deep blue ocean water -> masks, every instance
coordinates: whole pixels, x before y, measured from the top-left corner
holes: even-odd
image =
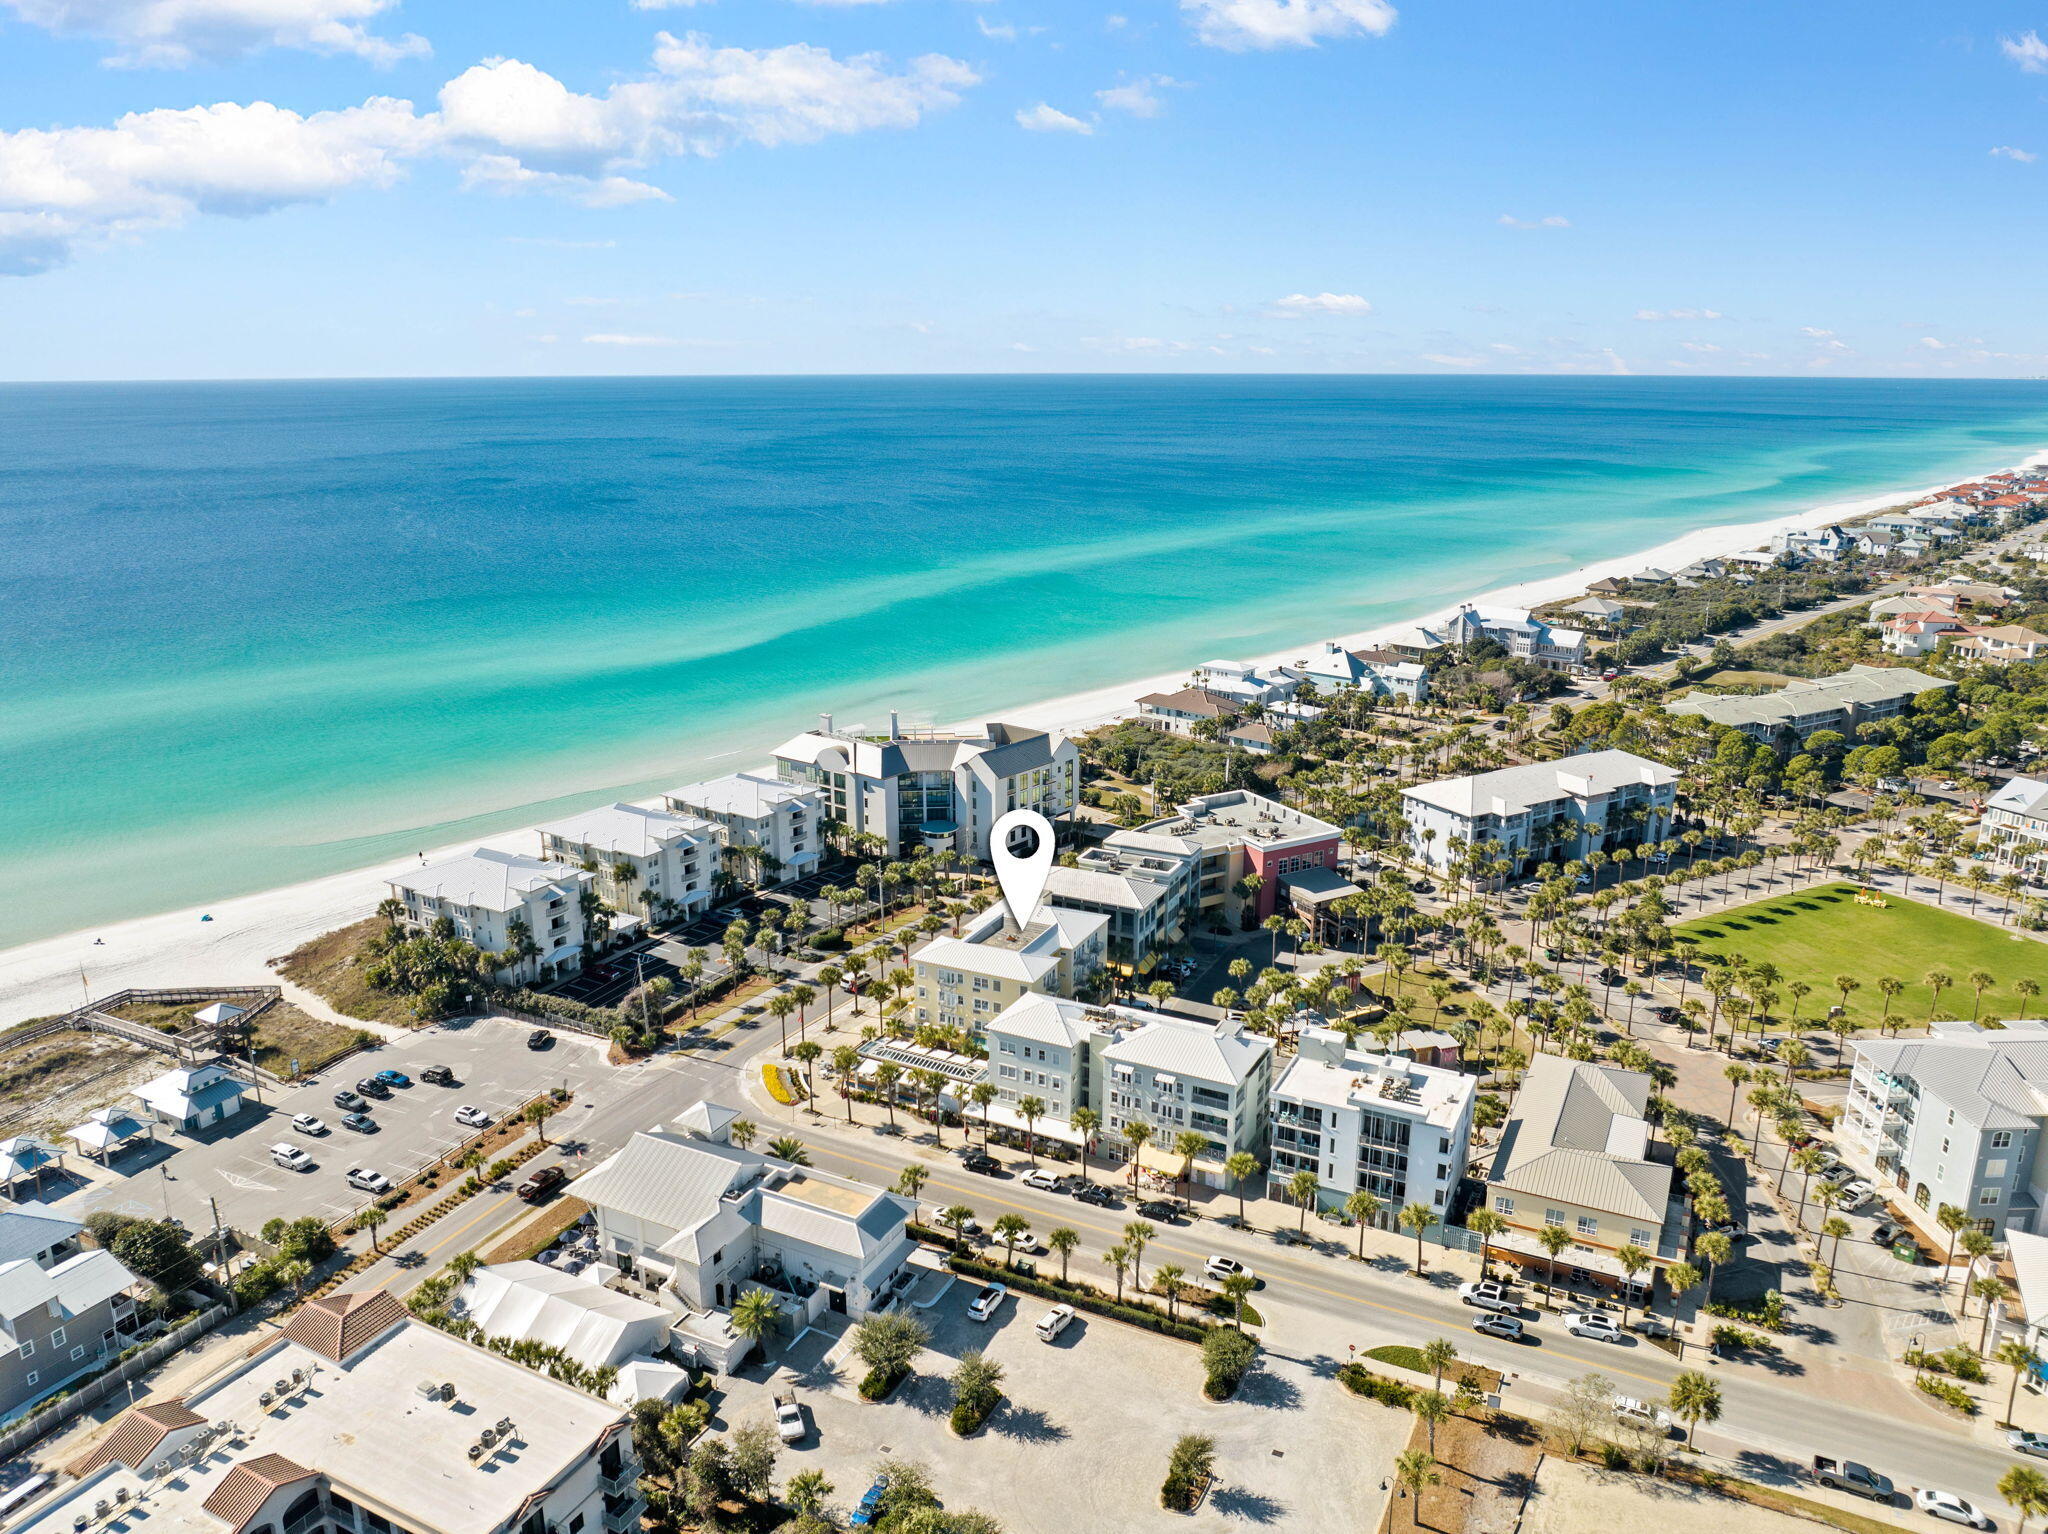
[[[1690,379],[1087,377],[412,381],[0,387],[0,887],[36,898],[0,902],[0,944],[268,887],[752,762],[823,709],[844,721],[951,718],[1368,626],[1717,524],[1982,470],[2048,445],[2048,385],[2021,382]]]

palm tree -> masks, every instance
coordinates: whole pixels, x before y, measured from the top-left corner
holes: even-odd
[[[1396,1459],[1394,1479],[1403,1495],[1413,1495],[1419,1503],[1423,1490],[1439,1482],[1441,1478],[1436,1468],[1436,1462],[1431,1452],[1425,1449],[1404,1450]]]
[[[777,1326],[780,1316],[779,1305],[770,1292],[759,1287],[747,1290],[730,1309],[730,1323],[734,1331],[753,1343],[757,1343]]]
[[[1071,1254],[1082,1242],[1081,1232],[1071,1227],[1060,1226],[1050,1231],[1046,1238],[1048,1247],[1059,1255],[1061,1262],[1061,1281],[1066,1282],[1068,1275],[1068,1267]]]
[[[1133,1286],[1142,1289],[1142,1258],[1145,1247],[1156,1233],[1156,1228],[1141,1220],[1127,1223],[1123,1229],[1124,1243],[1130,1254]]]
[[[1436,1213],[1430,1206],[1416,1201],[1403,1206],[1398,1215],[1399,1224],[1413,1232],[1417,1245],[1417,1258],[1415,1272],[1420,1276],[1425,1270],[1423,1251],[1423,1234],[1428,1227],[1436,1222]]]
[[[913,1224],[918,1220],[918,1201],[922,1188],[929,1179],[929,1168],[915,1163],[903,1167],[895,1184],[895,1191],[911,1198],[913,1202]]]
[[[993,1233],[1005,1248],[1005,1269],[1012,1268],[1017,1243],[1029,1229],[1029,1223],[1023,1215],[1012,1212],[999,1217],[994,1223]]]
[[[1997,1489],[2001,1497],[2020,1513],[2017,1534],[2024,1534],[2026,1519],[2048,1510],[2048,1475],[2032,1466],[2016,1465],[2009,1468],[1998,1482]]]
[[[1616,1261],[1623,1270],[1632,1286],[1637,1274],[1650,1265],[1652,1258],[1644,1249],[1633,1244],[1627,1244],[1618,1249],[1615,1254]],[[1628,1288],[1624,1286],[1618,1290],[1622,1301],[1622,1324],[1626,1326],[1629,1307]]]
[[[1695,1245],[1696,1253],[1708,1264],[1705,1286],[1706,1301],[1711,1301],[1714,1276],[1721,1266],[1732,1259],[1734,1248],[1732,1238],[1724,1233],[1711,1232],[1701,1235]]]
[[[782,1499],[800,1519],[817,1520],[821,1518],[826,1499],[835,1488],[820,1470],[804,1470],[790,1476],[783,1489]]]
[[[1248,1182],[1259,1175],[1263,1165],[1248,1151],[1237,1151],[1230,1155],[1225,1162],[1225,1172],[1231,1180],[1240,1203],[1239,1217],[1241,1223],[1246,1223],[1245,1208],[1245,1187]]]
[[[2014,1409],[2018,1384],[2023,1376],[2041,1362],[2041,1358],[2023,1341],[2015,1337],[2002,1342],[1996,1354],[1997,1361],[2006,1365],[2013,1372],[2005,1422],[2010,1425]]]
[[[1948,1270],[1953,1264],[1954,1251],[1957,1239],[1961,1232],[1970,1227],[1973,1223],[1966,1211],[1956,1206],[1944,1203],[1938,1207],[1936,1222],[1949,1236],[1948,1248],[1944,1261],[1944,1271],[1943,1280],[1945,1285]]]
[[[1176,1319],[1176,1305],[1183,1289],[1186,1270],[1178,1264],[1168,1263],[1159,1266],[1155,1271],[1155,1288],[1166,1298],[1170,1320]]]
[[[893,1061],[883,1060],[877,1063],[872,1077],[882,1097],[891,1127],[895,1128],[894,1108],[896,1097],[896,1087],[902,1076],[902,1068]]]
[[[1153,1139],[1155,1131],[1152,1125],[1143,1121],[1132,1121],[1123,1126],[1123,1136],[1131,1148],[1130,1182],[1133,1188],[1137,1186],[1143,1148]]]
[[[1027,1153],[1036,1167],[1035,1142],[1035,1120],[1046,1112],[1047,1105],[1043,1099],[1033,1094],[1019,1098],[1017,1106],[1020,1116],[1024,1118],[1027,1128]]]
[[[355,1218],[354,1223],[357,1228],[370,1230],[372,1237],[372,1249],[374,1253],[380,1250],[377,1230],[388,1218],[387,1211],[375,1204],[371,1204],[360,1212]]]
[[[1417,1393],[1412,1400],[1412,1408],[1417,1418],[1426,1425],[1428,1432],[1428,1453],[1434,1457],[1434,1436],[1437,1424],[1450,1415],[1450,1403],[1440,1390],[1430,1390]]]
[[[984,1147],[986,1147],[989,1137],[989,1108],[998,1095],[998,1089],[990,1081],[982,1081],[975,1084],[969,1093],[970,1100],[983,1111]]]
[[[1561,1226],[1553,1223],[1545,1225],[1538,1234],[1538,1241],[1549,1256],[1549,1298],[1554,1304],[1556,1284],[1556,1261],[1560,1253],[1571,1244],[1572,1236]]]
[[[1369,1191],[1360,1189],[1347,1196],[1343,1206],[1344,1212],[1358,1227],[1358,1257],[1362,1262],[1365,1229],[1378,1219],[1382,1206],[1381,1201]]]
[[[943,1209],[937,1217],[938,1223],[949,1228],[953,1231],[956,1244],[964,1240],[964,1228],[974,1217],[974,1211],[968,1206],[956,1204]]]
[[[1113,1268],[1116,1276],[1117,1301],[1121,1303],[1126,1272],[1132,1257],[1128,1248],[1121,1244],[1110,1246],[1103,1254],[1102,1261]]]
[[[1193,1161],[1209,1144],[1207,1137],[1198,1131],[1184,1130],[1176,1134],[1173,1143],[1173,1152],[1183,1159],[1178,1181],[1184,1191],[1191,1174]]]
[[[1955,984],[1953,977],[1945,971],[1937,968],[1926,973],[1922,980],[1930,992],[1929,1022],[1931,1022],[1938,1005],[1941,992]]]
[[[1487,1279],[1490,1251],[1490,1241],[1507,1230],[1507,1220],[1493,1208],[1483,1206],[1474,1210],[1467,1218],[1465,1227],[1481,1236],[1481,1280]]]
[[[768,1154],[797,1166],[807,1166],[811,1164],[806,1147],[802,1141],[794,1136],[785,1135],[772,1140],[767,1147]]]
[[[1974,990],[1974,1000],[1972,1022],[1978,1021],[1982,1009],[1984,992],[1996,983],[1996,977],[1984,969],[1975,969],[1966,974],[1965,981]]]
[[[1316,1202],[1320,1187],[1318,1176],[1314,1171],[1303,1169],[1295,1171],[1289,1178],[1287,1186],[1290,1197],[1299,1205],[1301,1211],[1299,1229],[1304,1233],[1307,1212]]]
[[[1439,1337],[1430,1341],[1421,1351],[1422,1362],[1433,1372],[1435,1389],[1441,1391],[1445,1369],[1459,1356],[1455,1344],[1447,1338]]]
[[[1880,1034],[1889,1033],[1894,1004],[1905,988],[1905,982],[1896,976],[1880,976],[1873,984],[1884,999],[1880,1023]]]
[[[1736,1122],[1737,1102],[1742,1087],[1752,1079],[1752,1073],[1747,1066],[1739,1062],[1730,1062],[1723,1070],[1724,1077],[1731,1085],[1731,1100],[1726,1120],[1729,1130],[1733,1130]]]
[[[1084,1184],[1089,1183],[1089,1155],[1102,1122],[1099,1111],[1083,1105],[1072,1110],[1069,1121],[1074,1130],[1080,1135],[1080,1156],[1081,1174]]]
[[[1245,1298],[1256,1288],[1257,1280],[1250,1274],[1241,1272],[1228,1275],[1220,1283],[1221,1291],[1236,1303],[1235,1323],[1241,1331],[1243,1324],[1243,1313]]]
[[[1711,1423],[1719,1420],[1722,1408],[1721,1390],[1716,1380],[1702,1371],[1688,1370],[1678,1375],[1671,1386],[1668,1400],[1672,1412],[1687,1424],[1687,1446],[1691,1447],[1697,1424],[1702,1421]]]

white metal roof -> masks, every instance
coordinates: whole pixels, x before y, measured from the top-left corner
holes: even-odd
[[[433,896],[458,905],[506,913],[521,906],[527,894],[558,884],[566,894],[579,891],[588,881],[588,876],[566,864],[481,846],[473,852],[411,870],[390,881],[395,887]]]
[[[621,802],[596,808],[540,826],[540,833],[619,855],[635,857],[650,856],[680,841],[715,841],[717,829],[704,819]]]
[[[1404,796],[1466,818],[1488,815],[1511,816],[1563,799],[1592,797],[1636,784],[1659,788],[1676,784],[1678,770],[1625,751],[1604,750],[1420,785],[1403,791]]]

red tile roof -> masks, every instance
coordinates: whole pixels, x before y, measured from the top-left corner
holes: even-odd
[[[80,1478],[116,1461],[132,1470],[149,1462],[157,1446],[172,1432],[178,1429],[202,1424],[208,1419],[184,1406],[182,1397],[134,1408],[120,1419],[112,1433],[94,1450],[70,1467],[71,1473]]]
[[[231,1530],[238,1530],[250,1522],[279,1487],[315,1477],[316,1473],[280,1455],[268,1454],[233,1465],[202,1504],[206,1511],[223,1520]]]
[[[409,1316],[404,1306],[387,1291],[330,1294],[305,1303],[284,1330],[284,1336],[337,1363],[342,1363]]]

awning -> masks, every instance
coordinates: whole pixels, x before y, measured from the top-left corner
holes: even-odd
[[[1166,934],[1168,943],[1179,943],[1184,940],[1185,932],[1184,924],[1177,924]]]
[[[1141,974],[1150,973],[1159,964],[1159,956],[1155,953],[1149,953],[1136,965],[1136,973]]]
[[[1082,1145],[1084,1136],[1067,1121],[1043,1115],[1028,1128],[1025,1120],[1013,1107],[998,1100],[987,1104],[988,1123],[1021,1132],[1029,1132],[1039,1139],[1077,1146]],[[976,1122],[984,1110],[979,1107],[963,1110],[969,1123]]]

